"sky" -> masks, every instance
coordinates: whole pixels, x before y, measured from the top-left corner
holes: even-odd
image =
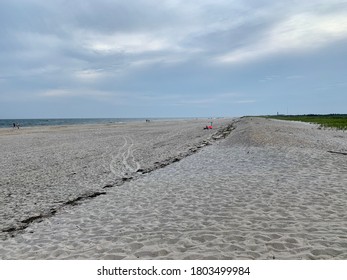
[[[73,118],[232,117],[248,115],[287,114],[312,114],[347,113],[347,1],[324,0],[161,0],[0,0],[0,119],[23,118]]]

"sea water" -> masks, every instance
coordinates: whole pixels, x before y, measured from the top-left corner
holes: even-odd
[[[13,127],[13,123],[21,127],[44,126],[70,125],[89,124],[103,124],[122,123],[126,122],[145,121],[145,119],[141,118],[70,118],[64,119],[0,119],[0,128],[8,128]]]

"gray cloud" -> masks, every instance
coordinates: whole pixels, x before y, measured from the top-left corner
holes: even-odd
[[[103,112],[103,116],[122,116],[114,113],[117,107],[120,114],[134,113],[138,116],[151,114],[158,115],[166,111],[172,115],[199,115],[203,104],[207,115],[218,112],[228,115],[228,109],[236,114],[265,113],[273,109],[269,104],[278,102],[278,91],[282,98],[294,102],[292,96],[293,92],[309,96],[308,89],[323,88],[325,84],[329,85],[344,82],[341,74],[347,70],[341,62],[346,56],[344,49],[347,38],[347,6],[345,1],[330,0],[288,1],[213,0],[193,1],[169,0],[160,2],[152,0],[129,1],[93,0],[68,1],[64,0],[45,1],[39,0],[2,0],[0,4],[0,95],[0,119],[17,115],[18,102],[30,102],[32,108],[22,111],[21,115],[30,116],[33,111],[47,114],[51,99],[60,100],[64,105],[60,111],[63,117],[67,101],[72,109],[67,111],[68,116],[95,116],[91,104],[97,97],[98,113]],[[298,112],[322,109],[321,101],[306,108],[297,100]],[[239,97],[222,97],[224,92],[238,92]],[[340,101],[341,87],[334,87],[333,93]],[[144,102],[146,96],[158,101]],[[280,75],[280,79],[268,78]]]

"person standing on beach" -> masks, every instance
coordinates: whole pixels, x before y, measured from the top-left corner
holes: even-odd
[[[13,123],[12,126],[13,124],[13,129],[17,127],[19,129],[20,128],[20,124],[18,123]]]

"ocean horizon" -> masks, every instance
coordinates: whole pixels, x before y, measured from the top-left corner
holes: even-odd
[[[124,123],[141,121],[145,121],[146,119],[153,120],[164,120],[187,119],[198,119],[196,118],[190,118],[185,118],[51,118],[29,119],[0,119],[0,128],[9,128],[13,127],[13,124],[19,125],[21,127],[46,126],[74,125],[87,124],[103,124]]]

